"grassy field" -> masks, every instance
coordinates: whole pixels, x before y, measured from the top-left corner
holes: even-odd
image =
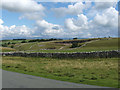
[[[16,44],[9,44],[4,50],[3,48],[3,52],[12,51],[19,51],[34,52],[47,52],[51,53],[58,52],[84,52],[97,51],[112,50],[118,50],[118,39],[116,38],[102,38],[101,40],[89,42],[82,43],[78,43],[85,46],[82,47],[72,48],[70,48],[72,44],[70,43],[54,43],[57,42],[70,41],[72,40],[58,40],[54,41],[40,42],[35,42],[23,43],[19,43],[22,41],[13,41],[11,40],[3,41],[3,43],[13,42]],[[10,50],[10,47],[12,46],[14,47]],[[8,46],[9,48],[7,48]]]
[[[2,52],[10,52],[17,51],[15,49],[6,47],[0,47],[0,52],[2,49]]]
[[[114,87],[118,88],[118,58],[107,58],[84,59],[60,59],[46,58],[28,57],[13,57],[3,56],[2,67],[5,70],[17,72],[33,75],[42,77],[54,79],[63,81],[67,81],[77,83],[87,84],[92,85],[102,86],[109,87]]]
[[[46,50],[36,50],[31,52],[47,52],[51,53],[58,52],[84,52],[97,51],[112,50],[118,50],[118,39],[110,39],[108,40],[102,40],[94,41],[90,43],[87,43],[85,46],[76,48],[70,48],[70,45],[67,46],[67,48],[60,49]]]
[[[46,49],[58,49],[62,47],[62,46],[66,46],[64,44],[60,44],[52,42],[48,41],[50,42],[41,42],[27,43],[15,45],[15,49],[18,50],[23,51],[21,50],[26,50],[24,51],[29,50],[33,50],[37,51],[35,50]]]

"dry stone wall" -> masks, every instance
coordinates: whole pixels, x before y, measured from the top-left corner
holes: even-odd
[[[118,50],[114,51],[106,51],[92,52],[82,52],[76,53],[78,52],[74,53],[32,53],[18,52],[4,52],[0,53],[0,55],[5,56],[15,56],[30,57],[44,57],[59,58],[106,58],[119,57],[120,55],[120,51],[116,51]]]

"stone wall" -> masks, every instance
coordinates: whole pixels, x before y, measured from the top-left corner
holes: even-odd
[[[0,53],[0,55],[5,56],[15,56],[30,57],[45,57],[60,58],[106,58],[119,57],[120,55],[120,51],[116,51],[118,50],[114,51],[106,51],[92,52],[82,52],[76,53],[78,52],[74,53],[31,53],[17,52],[6,52]]]
[[[90,41],[97,40],[101,40],[99,39],[88,39],[86,40],[73,40],[67,41],[55,42],[56,43],[67,43],[65,44],[70,43],[76,43],[74,42],[81,43]]]

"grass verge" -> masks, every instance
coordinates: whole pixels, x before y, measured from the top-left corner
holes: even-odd
[[[46,58],[28,57],[11,57],[5,56],[1,59],[3,59],[2,64],[2,68],[5,70],[22,73],[31,75],[43,77],[53,79],[64,81],[72,82],[77,83],[93,85],[109,87],[113,87],[118,88],[118,58],[105,58],[87,59],[60,59]]]

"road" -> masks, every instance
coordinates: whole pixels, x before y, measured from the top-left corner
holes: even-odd
[[[96,86],[88,85],[80,84],[72,83],[68,82],[60,81],[49,79],[44,78],[40,77],[33,76],[31,75],[22,74],[14,72],[13,72],[2,70],[2,88],[102,88],[104,87]]]

